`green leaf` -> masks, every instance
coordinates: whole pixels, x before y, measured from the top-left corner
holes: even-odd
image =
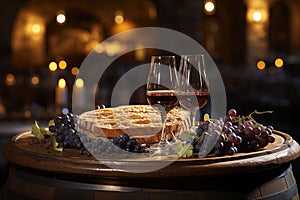
[[[185,141],[193,137],[195,135],[193,133],[186,131],[182,132],[179,136],[178,134],[178,138]]]
[[[181,142],[177,142],[179,143],[176,143],[175,149],[174,147],[175,152],[179,154],[179,153],[183,147],[183,146]]]
[[[193,145],[189,144],[183,144],[180,142],[178,142],[175,147],[175,151],[179,154],[180,158],[188,158],[193,156]]]
[[[50,120],[48,123],[48,127],[51,126],[55,126],[55,124],[54,119]]]
[[[39,126],[37,121],[34,121],[36,122],[32,125],[32,129],[31,133],[37,137],[39,139],[43,139],[44,137],[44,135],[41,130]]]
[[[51,135],[51,139],[53,146],[54,151],[62,152],[63,150],[63,148],[58,148],[58,146],[57,148],[58,144],[56,140],[55,135]]]

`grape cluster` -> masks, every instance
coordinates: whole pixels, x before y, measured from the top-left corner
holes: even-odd
[[[71,114],[73,113],[69,113],[67,114],[63,114],[59,115],[54,118],[54,124],[53,124],[48,127],[50,132],[56,134],[55,138],[57,143],[59,147],[68,148],[74,148],[78,149],[81,154],[85,151],[84,147],[80,139],[77,129],[76,115]]]
[[[122,150],[124,150],[128,152],[139,153],[146,153],[149,151],[144,148],[140,142],[136,141],[136,139],[131,139],[129,135],[125,134],[121,136],[117,136],[111,139],[103,138],[102,137],[96,138],[91,138],[86,135],[81,135],[80,138],[82,142],[83,142],[85,146],[92,154],[99,155],[108,155],[113,153],[118,154],[123,154]]]
[[[131,139],[129,135],[127,134],[125,134],[121,136],[117,136],[111,139],[111,142],[118,147],[129,152],[140,153],[146,153],[147,151],[143,148],[142,147],[141,143],[137,141],[137,140],[133,138]]]
[[[199,152],[200,149],[206,135],[206,134],[213,125],[213,131],[220,133],[217,141],[211,151],[211,153],[217,156],[230,155],[235,154],[239,152],[249,152],[256,151],[266,146],[270,143],[275,142],[275,138],[273,134],[272,135],[273,127],[271,126],[265,126],[256,122],[253,118],[251,114],[262,114],[256,111],[246,116],[237,116],[236,110],[230,109],[223,119],[219,120],[209,120],[199,125],[196,131],[197,135],[194,140],[193,144],[194,148],[194,152]]]

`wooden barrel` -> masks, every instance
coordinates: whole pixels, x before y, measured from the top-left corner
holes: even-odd
[[[110,168],[91,157],[79,155],[77,151],[67,150],[61,153],[41,149],[38,145],[30,145],[28,134],[18,135],[4,148],[4,155],[11,164],[10,170],[4,193],[4,199],[151,199],[251,199],[264,199],[268,200],[299,199],[297,186],[290,162],[298,157],[300,153],[300,146],[289,135],[278,132],[276,138],[276,144],[258,152],[228,156],[197,159],[184,159],[178,160],[163,168],[155,171],[144,173],[130,173]],[[140,164],[146,162],[145,160],[137,160],[130,164]],[[116,164],[126,164],[127,160],[116,161]]]
[[[96,199],[151,199],[219,199],[255,199],[278,200],[285,200],[299,199],[298,190],[291,165],[279,175],[274,178],[266,177],[272,174],[277,174],[276,170],[269,171],[264,174],[255,173],[251,175],[243,176],[239,178],[227,176],[213,177],[206,179],[207,183],[205,187],[201,182],[202,187],[197,186],[197,180],[186,177],[186,179],[178,179],[172,181],[179,181],[182,185],[176,184],[170,180],[162,181],[168,185],[167,189],[160,189],[156,187],[160,185],[154,183],[161,180],[150,180],[148,184],[152,184],[152,187],[139,187],[137,183],[131,185],[129,180],[124,180],[121,176],[118,181],[102,180],[102,183],[97,183],[94,177],[90,177],[90,181],[84,180],[88,177],[72,177],[70,176],[58,177],[53,174],[51,176],[40,173],[33,173],[15,166],[11,167],[9,176],[4,193],[4,199]],[[196,185],[190,190],[187,185]],[[254,176],[263,176],[263,178],[250,178]],[[148,181],[146,179],[138,181]],[[186,185],[185,182],[191,182]]]

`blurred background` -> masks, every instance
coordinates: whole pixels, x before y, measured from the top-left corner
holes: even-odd
[[[56,1],[50,0],[12,0],[0,2],[0,24],[1,28],[0,41],[0,151],[14,133],[25,130],[29,130],[34,120],[47,121],[57,114],[62,107],[70,108],[73,86],[81,88],[84,82],[74,83],[82,62],[89,52],[101,42],[109,37],[126,30],[139,27],[152,26],[164,27],[179,31],[198,41],[211,55],[220,71],[225,85],[228,108],[235,108],[239,114],[245,115],[255,110],[273,110],[273,114],[263,116],[259,118],[260,122],[273,125],[276,129],[290,134],[296,141],[300,142],[300,126],[298,114],[300,109],[300,0],[237,0],[233,3],[229,0],[118,0],[107,1],[101,0],[75,0],[71,1],[63,0]],[[122,56],[112,63],[99,82],[95,103],[109,105],[112,89],[119,78],[128,70],[137,65],[149,62],[151,55],[157,51],[153,49],[139,49]],[[121,47],[117,41],[105,44],[104,49],[108,55],[115,55]],[[146,104],[143,87],[132,98],[130,104]],[[6,177],[7,169],[7,162],[0,156],[0,176]],[[295,178],[300,179],[297,173]]]

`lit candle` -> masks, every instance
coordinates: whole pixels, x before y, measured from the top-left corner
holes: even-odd
[[[62,106],[63,106],[67,105],[68,97],[68,90],[66,86],[66,82],[65,79],[61,78],[60,78],[58,82],[58,84],[56,88],[56,104]]]
[[[76,108],[82,108],[86,105],[86,101],[85,88],[84,82],[82,78],[77,78],[75,82],[75,84],[73,88],[73,94],[72,98],[73,104]]]

